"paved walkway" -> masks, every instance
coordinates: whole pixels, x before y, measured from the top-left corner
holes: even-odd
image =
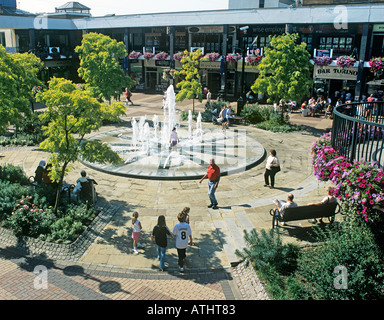
[[[244,248],[243,230],[272,228],[269,211],[273,206],[271,199],[286,199],[287,192],[293,192],[299,204],[318,201],[326,194],[326,184],[318,182],[312,175],[310,148],[315,138],[332,125],[330,119],[314,118],[303,118],[296,113],[291,115],[291,122],[308,125],[311,131],[282,134],[267,132],[248,126],[237,126],[247,130],[247,134],[261,143],[266,150],[275,148],[283,170],[277,175],[275,189],[264,188],[263,175],[265,162],[245,172],[223,177],[216,194],[219,202],[219,210],[208,209],[207,184],[196,181],[168,181],[133,179],[109,175],[86,167],[80,163],[73,164],[73,169],[66,177],[66,182],[74,183],[83,169],[98,182],[97,189],[100,203],[108,203],[116,208],[116,213],[80,258],[75,261],[62,261],[43,256],[37,257],[23,255],[14,248],[0,244],[0,299],[87,299],[192,300],[214,300],[255,299],[241,288],[241,282],[235,280],[241,273],[233,267],[238,261],[234,250]],[[186,206],[191,208],[190,216],[195,246],[188,247],[186,271],[183,275],[177,270],[177,255],[174,240],[169,241],[166,260],[168,267],[166,272],[160,272],[154,246],[150,242],[150,234],[160,214],[165,215],[168,227],[172,230],[177,221],[176,215]],[[1,163],[10,163],[21,166],[28,175],[32,175],[40,160],[48,158],[49,154],[35,148],[1,149]],[[133,94],[134,106],[127,106],[126,122],[133,116],[162,114],[162,95]],[[307,232],[312,226],[306,221],[298,221],[282,228],[281,233],[284,241],[305,244],[312,241]],[[138,211],[143,227],[142,242],[145,246],[138,255],[133,255],[130,233],[132,228],[131,219],[132,211]],[[48,289],[36,289],[37,276],[40,266],[47,269]],[[191,102],[177,103],[177,110],[190,110]],[[203,104],[196,103],[194,109],[203,111]],[[102,130],[112,130],[116,126],[104,126]],[[207,128],[214,125],[203,123]]]

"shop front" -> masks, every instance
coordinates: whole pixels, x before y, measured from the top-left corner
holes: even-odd
[[[328,96],[332,98],[337,97],[337,92],[345,91],[346,94],[351,93],[353,100],[355,90],[358,73],[358,66],[348,67],[343,68],[336,66],[321,66],[315,65],[314,68],[313,78],[314,80],[314,89],[313,96]]]

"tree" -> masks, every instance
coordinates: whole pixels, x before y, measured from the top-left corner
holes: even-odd
[[[75,52],[79,54],[80,64],[78,71],[79,76],[85,81],[87,86],[95,97],[101,102],[103,98],[109,102],[114,94],[115,96],[115,91],[120,91],[123,86],[129,89],[137,83],[125,74],[119,63],[119,59],[127,57],[127,52],[123,42],[118,42],[105,35],[94,33],[90,33],[83,36],[81,46],[75,47]]]
[[[176,96],[176,101],[182,101],[187,98],[188,99],[193,99],[193,112],[194,110],[194,99],[198,98],[199,102],[202,102],[202,87],[200,82],[199,69],[198,70],[199,61],[202,55],[201,49],[199,49],[194,52],[190,53],[186,50],[184,51],[184,55],[181,61],[183,69],[179,71],[175,71],[175,76],[179,76],[183,79],[177,83],[176,87],[181,89]]]
[[[283,34],[283,35],[271,37],[270,47],[266,48],[264,57],[258,67],[260,74],[251,88],[254,93],[262,93],[267,96],[268,103],[276,103],[282,99],[286,101],[290,100],[299,101],[308,94],[308,91],[312,84],[312,66],[310,62],[310,55],[306,49],[306,43],[298,43],[300,37],[296,34]]]
[[[0,131],[4,132],[10,124],[16,125],[17,126],[23,116],[27,116],[31,113],[31,109],[29,108],[30,102],[33,97],[32,88],[35,86],[42,86],[41,82],[37,77],[38,72],[44,67],[41,60],[31,53],[22,53],[8,54],[3,46],[0,44],[0,123]]]
[[[102,125],[102,119],[110,119],[111,115],[116,116],[124,113],[124,108],[122,104],[116,103],[109,105],[105,103],[101,103],[94,98],[89,90],[83,90],[70,81],[60,78],[52,78],[49,82],[49,89],[37,95],[37,100],[45,103],[48,110],[39,117],[48,122],[47,126],[43,127],[43,131],[47,137],[40,145],[40,147],[52,153],[48,162],[52,164],[50,178],[59,183],[56,194],[55,213],[60,202],[60,193],[63,181],[66,173],[70,168],[68,167],[70,163],[75,161],[80,157],[90,162],[109,163],[115,164],[121,161],[120,156],[111,150],[109,146],[98,141],[87,141],[84,139],[85,135],[99,129]]]

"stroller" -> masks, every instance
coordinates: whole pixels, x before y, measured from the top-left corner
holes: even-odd
[[[211,110],[212,118],[212,123],[216,125],[216,124],[220,124],[218,122],[217,109],[213,109],[215,110]]]

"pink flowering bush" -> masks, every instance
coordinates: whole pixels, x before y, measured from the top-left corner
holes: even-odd
[[[383,219],[384,197],[384,174],[383,169],[378,166],[377,163],[368,163],[364,161],[357,161],[350,163],[347,158],[341,155],[331,147],[331,134],[327,133],[313,143],[311,151],[313,162],[315,176],[320,180],[325,181],[332,181],[335,186],[333,193],[336,198],[350,207],[352,206],[358,214],[366,221],[372,222]]]
[[[347,67],[347,68],[352,66],[356,63],[356,59],[350,56],[341,56],[337,58],[336,62],[338,66],[343,68]]]
[[[331,64],[333,60],[331,59],[333,58],[327,57],[317,57],[313,59],[314,63],[319,66],[326,66]]]
[[[27,235],[33,236],[35,237],[39,235],[41,231],[41,226],[43,221],[46,217],[45,210],[36,205],[33,200],[32,196],[23,196],[16,204],[8,220],[4,221],[3,226],[10,229],[14,232],[16,236]]]

